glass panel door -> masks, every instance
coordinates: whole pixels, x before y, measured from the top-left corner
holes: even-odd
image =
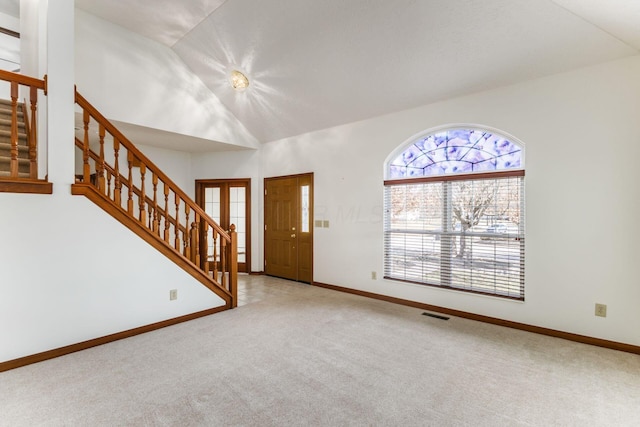
[[[206,187],[204,191],[205,196],[204,201],[204,210],[216,223],[221,224],[221,210],[220,187]],[[217,246],[214,251],[214,241],[212,237],[212,231],[209,231],[209,235],[207,239],[208,245],[209,247],[208,254],[217,254],[217,259],[215,261],[218,262],[220,252],[219,241],[215,242],[215,246]],[[214,261],[213,259],[207,260],[211,263]],[[210,264],[212,270],[214,265]]]
[[[242,187],[229,187],[229,224],[235,224],[236,228],[238,245],[238,263],[246,263],[246,188]]]
[[[196,180],[196,187],[197,202],[211,218],[225,230],[229,230],[232,223],[236,227],[238,256],[238,272],[249,272],[250,260],[250,201],[250,179],[239,179],[237,180]],[[214,253],[214,242],[210,235],[208,241],[210,253]],[[215,253],[220,254],[219,242],[215,242],[217,246]]]

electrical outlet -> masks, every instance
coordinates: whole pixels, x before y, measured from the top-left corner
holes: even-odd
[[[174,290],[170,290],[170,301],[177,300],[178,296],[177,293],[177,289],[172,289]]]
[[[595,316],[604,317],[606,317],[607,311],[607,306],[604,304],[595,303]]]
[[[323,220],[323,228],[329,228],[329,220]]]
[[[371,274],[371,279],[373,280],[377,280],[377,273],[376,271],[372,271]]]

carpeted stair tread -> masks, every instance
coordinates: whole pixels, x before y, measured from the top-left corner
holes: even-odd
[[[0,177],[10,177],[11,159],[11,152],[12,148],[11,139],[11,126],[12,120],[11,101],[4,100],[0,100]],[[22,107],[20,104],[17,112],[18,128],[18,178],[29,178],[30,174],[31,162],[29,158],[29,150],[27,138],[25,131],[24,118],[22,111]]]
[[[0,109],[4,109],[11,110],[12,104],[12,103],[10,100],[0,99]],[[20,108],[18,109],[20,110],[23,103],[21,102],[17,102],[17,104]]]
[[[10,103],[4,103],[0,102],[0,118],[7,119],[11,120],[12,112],[12,107]],[[19,119],[19,123],[23,121],[24,112],[23,110],[22,103],[18,103],[16,112]]]
[[[0,128],[0,141],[3,142],[10,142],[11,135],[11,131],[3,128]],[[18,137],[19,143],[20,145],[20,140],[22,140],[26,142],[27,138],[25,133],[18,133]],[[7,140],[5,141],[1,141],[5,139]]]
[[[0,170],[0,177],[9,177],[11,176],[10,171],[6,170]],[[18,177],[21,178],[30,178],[30,173],[28,172],[20,172],[19,170],[18,175]]]
[[[12,148],[10,143],[2,142],[0,142],[0,156],[10,157],[11,149]],[[18,156],[22,158],[28,158],[29,147],[25,145],[18,145]]]
[[[12,117],[12,113],[11,110],[1,110],[0,108],[0,119],[2,119],[10,121]],[[19,123],[23,123],[24,121],[23,113],[19,110],[17,114],[17,116]]]
[[[11,108],[12,102],[10,99],[0,99],[0,108],[6,107]],[[23,103],[19,102],[18,102],[19,105]]]
[[[11,143],[8,141],[1,141],[0,139],[0,150],[5,149],[10,150],[11,148]],[[19,142],[18,146],[18,150],[22,151],[23,150],[28,150],[28,148],[29,148],[27,144],[20,144]]]
[[[0,163],[10,163],[11,159],[11,157],[9,156],[0,156]],[[30,161],[28,158],[18,158],[18,161],[20,165],[27,164],[25,165],[29,165]]]
[[[0,129],[10,129],[11,127],[11,117],[0,117]],[[24,131],[25,127],[24,122],[20,121],[18,123],[18,129],[19,133],[24,133]]]
[[[18,173],[26,173],[28,177],[30,170],[30,160],[23,158],[18,158]],[[5,171],[9,172],[10,168],[11,158],[6,156],[0,156],[0,171]]]

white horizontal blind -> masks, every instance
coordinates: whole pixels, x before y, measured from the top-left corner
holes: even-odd
[[[406,180],[399,184],[385,182],[385,278],[489,294],[524,300],[524,178],[521,173],[514,176],[463,179],[421,180]]]

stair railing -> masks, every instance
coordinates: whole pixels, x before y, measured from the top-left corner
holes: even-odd
[[[10,154],[10,178],[16,180],[26,178],[19,176],[19,149],[18,122],[19,106],[18,102],[20,86],[27,87],[29,95],[30,112],[25,102],[21,107],[25,120],[25,128],[27,136],[29,159],[29,179],[38,179],[37,156],[37,112],[38,90],[42,90],[46,96],[46,77],[42,80],[19,74],[7,71],[0,70],[0,80],[7,81],[10,85],[11,111],[11,130],[10,141],[11,145]],[[29,120],[29,112],[31,117]]]
[[[82,110],[83,126],[80,130],[81,138],[76,137],[75,145],[81,153],[82,169],[77,171],[76,184],[91,186],[113,204],[120,214],[124,214],[133,219],[165,246],[197,268],[210,279],[215,286],[211,289],[223,298],[231,309],[237,305],[237,239],[234,224],[229,231],[223,230],[214,220],[152,162],[128,139],[76,90],[76,103]]]

